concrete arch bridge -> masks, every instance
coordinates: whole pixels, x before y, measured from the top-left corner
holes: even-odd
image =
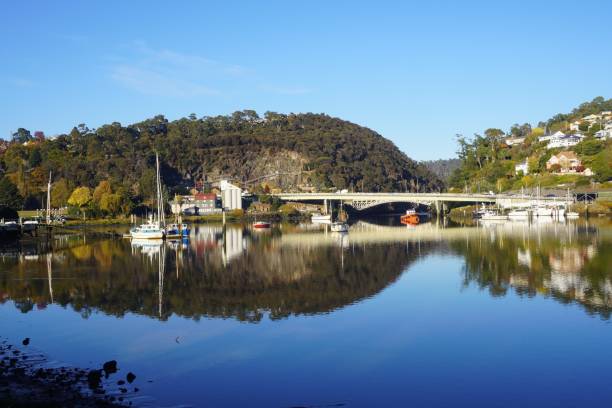
[[[285,201],[310,202],[314,201],[327,203],[340,202],[350,206],[359,211],[374,207],[382,204],[395,203],[409,203],[430,206],[438,212],[446,210],[448,203],[465,203],[465,205],[482,203],[495,204],[503,208],[524,208],[537,205],[554,206],[566,205],[574,202],[562,197],[537,197],[526,195],[515,196],[504,194],[467,194],[445,193],[365,193],[361,192],[355,193],[346,192],[346,193],[338,192],[334,193],[280,193],[274,195]]]

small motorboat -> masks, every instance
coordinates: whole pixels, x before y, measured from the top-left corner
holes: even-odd
[[[334,232],[348,232],[349,228],[347,223],[343,222],[333,222],[330,227],[331,231]]]
[[[552,208],[542,207],[537,207],[534,212],[534,215],[538,217],[544,216],[545,217],[550,217],[553,215],[553,211]]]
[[[579,213],[573,211],[569,211],[565,213],[565,217],[569,219],[574,219],[579,218]]]
[[[25,232],[34,232],[39,224],[40,223],[36,220],[27,220],[23,222],[22,226],[22,230]]]
[[[314,223],[327,223],[331,222],[331,215],[329,214],[312,213],[311,216],[311,221]]]
[[[166,237],[169,238],[177,238],[188,237],[190,233],[190,229],[188,225],[184,223],[180,224],[174,223],[175,224],[170,224],[166,229]]]
[[[526,210],[513,210],[508,213],[508,217],[512,219],[519,219],[528,218],[529,216],[529,212]]]
[[[503,214],[500,214],[494,211],[488,211],[484,213],[480,219],[484,221],[501,221],[508,220],[508,216]]]
[[[253,228],[260,229],[266,229],[271,227],[271,223],[270,222],[262,221],[256,221],[252,223]]]
[[[400,221],[402,224],[409,225],[415,225],[419,224],[420,220],[419,216],[418,215],[414,209],[410,209],[406,211],[406,214],[401,216]]]

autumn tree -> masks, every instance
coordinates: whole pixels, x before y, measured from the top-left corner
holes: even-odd
[[[68,200],[68,204],[72,206],[77,207],[82,213],[85,217],[84,208],[91,202],[92,198],[90,189],[87,187],[78,187],[73,191]]]

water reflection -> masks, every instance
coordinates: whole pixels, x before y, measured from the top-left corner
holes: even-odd
[[[465,259],[462,280],[464,285],[477,285],[495,296],[503,296],[511,289],[522,296],[547,296],[561,302],[576,302],[592,313],[609,318],[612,305],[610,227],[574,223],[558,224],[508,223],[465,228],[448,228],[430,223],[411,228],[360,222],[352,226],[349,235],[333,233],[307,225],[284,225],[271,231],[258,233],[243,227],[200,226],[194,229],[190,240],[169,243],[150,241],[93,238],[85,236],[60,237],[49,243],[34,243],[29,247],[7,249],[0,253],[0,298],[2,302],[13,300],[18,308],[25,312],[54,303],[70,307],[85,317],[96,311],[118,316],[131,312],[164,320],[173,314],[196,319],[203,317],[235,318],[242,321],[257,322],[263,318],[278,319],[292,315],[326,313],[375,295],[397,279],[415,261],[434,253],[451,254]]]

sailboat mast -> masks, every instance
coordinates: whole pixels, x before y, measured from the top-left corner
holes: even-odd
[[[160,227],[163,226],[163,199],[161,189],[160,167],[159,164],[159,156],[156,151],[156,178],[157,200],[157,216]]]
[[[51,194],[51,185],[52,173],[50,170],[50,172],[47,191],[46,220],[46,224],[50,224],[51,218],[51,206],[50,202]]]

